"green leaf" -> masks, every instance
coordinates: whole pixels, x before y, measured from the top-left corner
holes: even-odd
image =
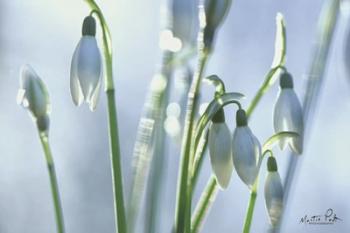
[[[270,137],[264,144],[262,148],[262,150],[263,152],[267,150],[271,150],[274,145],[279,141],[282,139],[289,138],[299,137],[299,134],[295,132],[287,131],[283,131],[278,133],[277,133]]]

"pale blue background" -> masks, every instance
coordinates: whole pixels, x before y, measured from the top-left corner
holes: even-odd
[[[51,133],[52,148],[55,158],[67,229],[70,233],[112,233],[114,228],[106,119],[104,94],[96,112],[91,114],[86,105],[79,108],[74,108],[69,91],[69,73],[71,56],[80,36],[81,22],[88,10],[84,2],[79,0],[1,0],[0,5],[1,12],[0,19],[0,168],[0,233],[55,233],[55,228],[46,166],[33,124],[25,111],[16,105],[15,99],[18,86],[19,69],[22,64],[30,63],[47,84],[52,100]],[[287,233],[302,232],[326,233],[331,232],[348,232],[350,228],[349,136],[350,98],[349,77],[344,73],[342,47],[345,24],[342,20],[331,50],[331,61],[328,67],[326,80],[313,123],[313,128],[298,170],[283,231]],[[275,16],[277,11],[282,11],[287,22],[288,47],[287,66],[294,76],[296,93],[302,98],[305,90],[305,73],[310,62],[311,47],[314,40],[317,19],[323,0],[298,0],[288,1],[266,0],[236,0],[218,37],[215,51],[206,74],[216,73],[225,80],[228,90],[243,92],[247,97],[243,104],[247,105],[260,84],[271,63],[275,30]],[[126,184],[130,182],[132,150],[142,106],[148,86],[160,57],[158,46],[159,16],[160,1],[123,0],[107,1],[100,0],[101,6],[110,25],[114,41],[116,92],[123,158],[123,169]],[[203,233],[224,232],[240,232],[248,199],[248,190],[234,173],[229,190],[220,193],[203,229]],[[272,134],[272,110],[278,89],[276,84],[263,99],[252,118],[251,128],[262,142]],[[168,170],[166,197],[163,204],[162,232],[168,232],[173,221],[175,192],[179,151],[177,146],[172,145]],[[300,218],[306,214],[321,214],[331,207],[343,221],[333,226],[305,226],[299,224]],[[263,196],[259,193],[251,233],[264,232],[268,228]],[[276,151],[282,176],[285,171],[288,154]],[[205,173],[200,181],[200,187],[204,186],[211,169],[206,162]],[[231,128],[234,124],[233,111],[227,111],[227,118]],[[212,95],[211,90],[207,90],[208,96]]]

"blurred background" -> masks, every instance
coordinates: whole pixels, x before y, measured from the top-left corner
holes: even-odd
[[[96,112],[91,113],[86,105],[76,108],[71,100],[69,88],[69,76],[71,57],[81,35],[82,20],[90,12],[83,0],[14,0],[10,1],[0,0],[0,107],[0,233],[42,233],[55,232],[54,215],[46,165],[34,125],[26,112],[16,104],[16,96],[19,84],[19,69],[22,64],[30,63],[47,85],[49,90],[52,106],[50,138],[58,175],[67,232],[81,233],[94,232],[110,233],[114,231],[113,206],[107,132],[106,100],[103,94]],[[331,232],[348,232],[350,228],[350,203],[348,198],[350,193],[349,170],[350,94],[349,77],[346,73],[343,46],[348,19],[341,16],[331,48],[322,94],[318,98],[318,107],[312,122],[312,129],[296,172],[296,178],[291,190],[290,201],[282,231],[287,233],[302,232],[326,233]],[[284,14],[287,27],[287,68],[294,75],[295,89],[300,98],[305,95],[305,74],[310,64],[312,47],[315,37],[317,20],[324,0],[308,0],[278,1],[274,0],[252,1],[235,0],[227,17],[217,37],[214,54],[210,60],[206,74],[218,74],[225,82],[227,90],[240,92],[246,95],[243,105],[247,106],[257,90],[270,67],[273,56],[275,32],[275,18],[277,11]],[[150,81],[160,62],[159,38],[161,1],[99,0],[99,4],[104,12],[113,36],[115,81],[123,160],[124,182],[129,192],[132,154],[138,123]],[[228,190],[219,193],[203,229],[203,233],[222,232],[239,232],[242,227],[249,195],[248,189],[234,173]],[[162,204],[162,215],[161,232],[169,232],[174,218],[175,199],[179,153],[179,145],[169,139],[167,173]],[[278,91],[276,84],[264,97],[252,117],[250,127],[262,142],[273,134],[272,115],[273,107]],[[266,169],[262,169],[261,182],[251,233],[264,232],[269,228],[262,190]],[[323,214],[331,207],[342,220],[334,225],[304,225],[299,223],[302,216]],[[290,153],[275,149],[283,179]],[[203,189],[212,169],[206,159],[196,195]],[[226,112],[230,128],[234,128],[234,112],[232,108]],[[204,88],[203,101],[209,101],[212,96],[212,89]]]

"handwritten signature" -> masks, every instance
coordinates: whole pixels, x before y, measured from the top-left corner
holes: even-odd
[[[335,212],[332,208],[330,208],[322,215],[314,215],[310,216],[306,215],[300,219],[300,224],[311,225],[332,225],[339,221],[342,221],[342,219],[337,216]]]

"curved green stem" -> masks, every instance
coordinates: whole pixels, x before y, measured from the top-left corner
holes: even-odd
[[[223,95],[226,91],[225,85],[223,81],[216,75],[211,75],[207,77],[204,80],[215,87],[215,96],[219,97],[219,96]]]
[[[272,150],[268,149],[267,150],[263,152],[262,157],[263,160],[267,154],[271,154],[270,155],[272,158],[274,156]]]
[[[47,134],[39,131],[39,137],[42,145],[46,160],[50,179],[50,183],[53,201],[54,206],[57,229],[57,233],[64,233],[65,231],[64,224],[64,220],[63,216],[62,209],[59,192],[57,180],[54,163],[50,146]]]
[[[268,91],[271,86],[273,82],[272,83],[273,78],[279,69],[281,69],[285,70],[285,67],[281,65],[280,65],[273,68],[266,74],[265,79],[263,83],[260,87],[258,91],[249,105],[246,111],[247,118],[249,118],[257,106],[264,94]]]
[[[121,164],[119,139],[118,130],[117,111],[115,99],[115,93],[113,77],[112,58],[112,46],[110,32],[106,21],[101,10],[94,0],[86,0],[92,11],[92,15],[94,12],[97,16],[101,25],[102,30],[103,46],[104,50],[105,70],[105,90],[107,97],[108,110],[109,132],[110,155],[111,159],[111,167],[113,187],[114,201],[114,209],[118,232],[121,233],[127,233],[127,226],[126,222],[124,201],[123,190],[123,184]]]

